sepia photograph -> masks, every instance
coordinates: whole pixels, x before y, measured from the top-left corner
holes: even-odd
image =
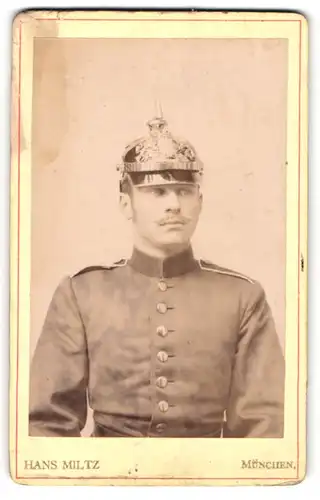
[[[168,478],[164,450],[175,449],[177,472],[171,472],[172,478],[188,481],[188,472],[199,467],[189,460],[203,449],[203,476],[192,475],[193,480],[213,481],[211,465],[234,451],[238,471],[217,475],[218,481],[238,478],[280,481],[298,476],[299,452],[303,454],[303,383],[303,330],[298,327],[303,315],[296,298],[304,297],[298,272],[305,272],[302,236],[297,199],[305,201],[301,183],[297,185],[298,152],[293,142],[294,134],[301,133],[301,100],[291,88],[301,89],[301,57],[290,39],[301,35],[302,16],[279,14],[278,22],[260,24],[256,13],[227,24],[205,18],[211,14],[192,14],[192,19],[204,22],[189,23],[187,14],[117,13],[67,13],[60,19],[54,13],[34,13],[16,23],[16,35],[20,41],[18,74],[12,86],[21,97],[17,108],[13,104],[12,121],[19,129],[16,149],[19,167],[18,187],[18,270],[11,273],[18,283],[18,336],[12,337],[16,359],[22,359],[14,381],[16,413],[15,439],[23,438],[23,456],[20,460],[21,478],[72,477],[104,467],[96,443],[115,457],[113,474],[103,470],[101,479],[123,479],[128,468],[139,480],[139,471],[147,466],[141,480]],[[160,450],[153,469],[135,457],[136,469],[121,455],[135,449],[140,456],[152,447]],[[183,465],[183,448],[189,461]]]

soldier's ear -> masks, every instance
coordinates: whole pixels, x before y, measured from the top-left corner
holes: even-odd
[[[199,197],[200,205],[200,209],[202,209],[203,201],[203,195],[201,191],[199,191]]]
[[[127,193],[121,193],[119,202],[121,211],[127,220],[131,220],[133,217],[132,201],[130,195]]]

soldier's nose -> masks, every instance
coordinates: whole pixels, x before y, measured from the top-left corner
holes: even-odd
[[[178,195],[174,191],[170,191],[166,197],[166,200],[167,210],[180,210],[180,203]]]

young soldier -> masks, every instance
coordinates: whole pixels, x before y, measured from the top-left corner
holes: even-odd
[[[204,437],[283,437],[284,379],[284,361],[270,310],[262,286],[250,278],[203,260],[195,260],[190,241],[198,222],[202,204],[200,182],[203,169],[194,149],[190,144],[172,137],[163,118],[156,118],[148,122],[149,135],[130,144],[125,151],[120,169],[121,210],[133,223],[133,250],[130,259],[120,261],[109,267],[89,267],[61,281],[52,299],[35,353],[31,369],[30,406],[30,434],[36,436],[80,436],[87,418],[87,399],[93,411],[95,437],[123,436]]]

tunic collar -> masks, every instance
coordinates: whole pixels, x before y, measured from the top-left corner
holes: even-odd
[[[163,278],[168,278],[182,275],[196,269],[198,264],[193,254],[192,248],[189,246],[187,249],[177,254],[164,259],[161,259],[147,255],[136,248],[133,249],[133,253],[128,263],[137,271],[148,276]]]

